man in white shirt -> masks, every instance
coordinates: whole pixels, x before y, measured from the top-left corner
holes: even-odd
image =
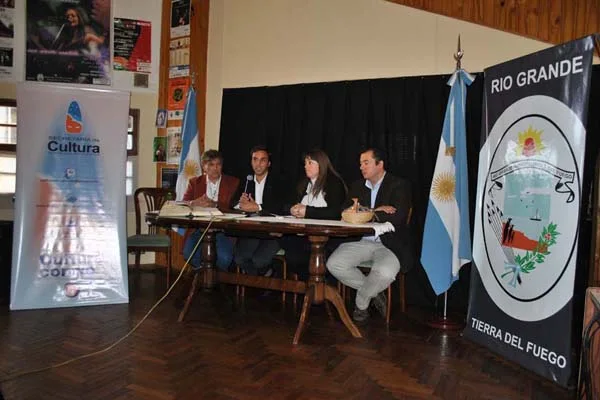
[[[247,175],[253,179],[240,180],[240,184],[235,198],[239,199],[237,207],[246,213],[268,215],[281,214],[283,204],[281,200],[284,194],[281,190],[281,181],[270,172],[270,154],[265,146],[259,145],[251,149],[251,166],[255,175]],[[270,266],[274,256],[279,249],[278,241],[270,237],[242,237],[238,238],[234,252],[235,263],[249,274],[257,274],[270,275]]]
[[[377,237],[371,236],[360,238],[355,241],[341,244],[332,254],[327,261],[327,268],[340,282],[357,290],[353,319],[357,322],[364,322],[369,318],[368,307],[372,304],[385,317],[387,309],[387,302],[383,291],[394,281],[399,270],[407,271],[414,263],[411,240],[407,225],[411,204],[411,186],[408,181],[396,177],[386,172],[384,155],[380,150],[372,148],[360,153],[360,169],[364,179],[354,182],[349,191],[346,205],[350,207],[353,198],[358,198],[361,205],[374,209],[378,222],[391,222],[396,230]],[[357,268],[361,265],[370,265],[371,269],[367,277]]]

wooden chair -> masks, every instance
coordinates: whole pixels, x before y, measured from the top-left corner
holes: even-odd
[[[280,248],[273,258],[274,260],[278,260],[282,263],[283,276],[283,280],[287,279],[287,265],[285,257],[285,250]],[[241,285],[236,285],[236,296],[240,296],[243,298],[245,295],[245,286]],[[284,290],[282,293],[282,303],[285,303],[286,299],[286,293]],[[236,273],[238,274],[243,273],[239,265],[236,265]]]
[[[406,313],[405,281],[405,273],[399,271],[396,277],[396,281],[398,281],[399,288],[400,302],[400,306],[401,312]],[[391,308],[392,288],[393,282],[387,287],[387,299],[386,320],[386,324],[389,325],[391,317]],[[347,289],[345,285],[338,281],[338,289],[345,304],[346,300],[346,293]],[[358,266],[359,269],[366,275],[372,267],[372,263],[368,262]],[[407,217],[406,226],[410,225],[411,220],[412,216],[412,206],[409,210]]]
[[[171,234],[169,229],[166,234],[159,233],[157,226],[147,225],[148,233],[142,233],[142,224],[144,220],[146,212],[158,211],[168,198],[175,199],[175,191],[172,189],[167,189],[151,187],[145,187],[136,189],[134,196],[136,227],[135,235],[129,236],[127,240],[127,253],[135,253],[135,267],[139,268],[141,253],[146,251],[153,252],[161,252],[166,253],[167,259],[167,287],[170,287],[171,253]]]

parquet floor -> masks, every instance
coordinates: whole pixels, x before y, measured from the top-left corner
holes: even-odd
[[[353,339],[338,320],[330,320],[324,308],[312,308],[310,322],[298,347],[291,344],[298,317],[290,303],[282,309],[278,295],[264,296],[248,289],[245,304],[235,303],[233,287],[225,287],[209,293],[200,293],[184,323],[176,323],[177,313],[169,297],[132,336],[109,352],[55,369],[2,382],[0,386],[6,400],[30,399],[363,399],[572,399],[575,395],[529,372],[454,334],[444,334],[429,328],[418,322],[424,314],[411,309],[409,315],[393,314],[391,328],[387,329],[379,317],[363,329],[366,339]],[[130,304],[123,305],[9,312],[6,305],[0,306],[0,381],[17,371],[39,368],[99,349],[124,335],[148,310],[164,288],[164,281],[160,274],[141,272],[130,283]]]

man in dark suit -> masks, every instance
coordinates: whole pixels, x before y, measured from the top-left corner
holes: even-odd
[[[190,179],[183,200],[189,201],[192,206],[209,207],[217,207],[221,209],[231,209],[234,194],[239,182],[237,178],[222,174],[222,168],[223,158],[220,152],[216,150],[208,150],[203,153],[201,162],[204,174]],[[233,240],[222,233],[218,233],[216,237],[217,267],[222,270],[227,270],[233,259]],[[187,231],[184,242],[183,251],[184,258],[188,259],[202,234],[202,230]],[[194,268],[200,268],[201,252],[199,246],[190,262]]]
[[[395,231],[376,236],[368,236],[356,241],[341,244],[327,260],[327,268],[340,282],[357,290],[353,319],[358,322],[364,322],[369,318],[368,308],[371,303],[385,318],[387,305],[384,291],[395,279],[400,269],[407,271],[414,262],[410,237],[407,224],[411,205],[411,186],[408,181],[396,177],[386,172],[384,155],[380,150],[371,148],[360,154],[360,170],[365,179],[357,181],[351,186],[346,204],[348,207],[352,202],[352,198],[358,198],[360,204],[374,210],[378,222],[390,222],[394,227]],[[359,265],[370,265],[371,269],[367,277],[358,269]]]
[[[251,149],[251,164],[254,175],[248,175],[247,180],[242,180],[234,198],[239,199],[236,207],[245,212],[264,215],[281,214],[283,205],[281,200],[283,197],[281,180],[269,171],[271,165],[269,152],[265,146],[259,145]],[[267,237],[240,237],[237,241],[234,252],[235,263],[249,274],[258,274],[269,275],[272,271],[269,267],[279,248],[278,240]]]

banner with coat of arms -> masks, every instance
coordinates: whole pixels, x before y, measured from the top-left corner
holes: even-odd
[[[485,69],[483,144],[480,151],[473,254],[475,266],[472,270],[468,318],[465,336],[489,348],[560,385],[566,386],[572,370],[572,301],[576,268],[586,131],[587,112],[593,51],[593,37],[587,37]]]

